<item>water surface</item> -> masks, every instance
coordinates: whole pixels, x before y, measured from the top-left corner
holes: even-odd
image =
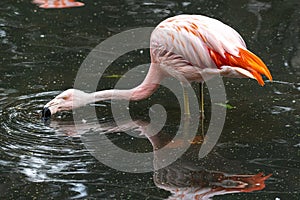
[[[230,183],[219,185],[214,182],[214,177],[224,174],[273,174],[265,182],[266,186],[263,190],[244,193],[235,193],[212,197],[217,199],[299,199],[300,184],[300,112],[300,50],[299,35],[300,13],[300,5],[298,0],[281,1],[259,1],[253,0],[231,1],[149,1],[121,0],[99,1],[85,0],[85,7],[57,10],[45,10],[39,8],[28,0],[13,1],[2,0],[0,4],[0,44],[1,48],[0,71],[1,78],[0,83],[0,181],[1,199],[169,199],[176,199],[174,190],[189,192],[196,185],[185,185],[188,181],[180,178],[192,173],[196,174],[199,180],[196,188],[231,187]],[[40,111],[44,104],[65,89],[72,87],[78,69],[89,52],[102,41],[113,35],[132,28],[157,25],[162,19],[182,13],[204,14],[222,20],[237,30],[244,38],[249,48],[262,58],[269,67],[275,81],[262,87],[252,80],[240,80],[224,79],[228,102],[233,108],[228,110],[224,129],[217,145],[205,160],[196,160],[194,150],[198,148],[197,142],[184,156],[168,168],[155,172],[139,174],[121,172],[110,168],[98,161],[84,145],[80,136],[74,130],[74,124],[71,112],[59,113],[48,125],[40,122]],[[161,133],[164,137],[161,142],[170,140],[178,127],[180,110],[172,94],[161,88],[150,99],[131,104],[131,114],[141,127],[149,122],[148,111],[152,104],[157,103],[162,104],[169,113],[167,123]],[[110,101],[97,104],[98,120],[105,125],[103,129],[92,131],[92,134],[100,134],[109,130],[108,137],[117,144],[132,151],[151,151],[153,143],[148,139],[135,139],[131,136],[124,134],[124,130],[110,129],[115,126],[110,107]],[[136,65],[149,62],[148,50],[131,53],[117,60],[105,73],[98,85],[98,89],[113,88],[118,79],[110,75],[120,75]],[[93,119],[88,119],[82,127],[81,133],[91,132],[90,128]],[[125,130],[139,135],[138,127],[127,125]],[[209,99],[206,93],[206,111],[209,115]],[[171,99],[175,104],[170,104]]]

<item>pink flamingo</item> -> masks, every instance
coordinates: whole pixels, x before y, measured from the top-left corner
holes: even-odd
[[[119,90],[115,89],[99,91],[91,93],[87,93],[76,89],[68,89],[57,96],[45,105],[43,112],[45,117],[50,117],[50,115],[60,111],[74,109],[95,102],[112,99],[123,99],[133,101],[141,100],[149,97],[158,88],[159,84],[165,77],[172,76],[177,78],[184,85],[186,81],[191,82],[198,82],[202,83],[209,78],[218,75],[235,78],[249,78],[256,79],[261,86],[265,85],[261,75],[265,75],[271,81],[272,77],[268,69],[261,59],[247,49],[244,41],[240,35],[233,29],[227,25],[215,19],[199,15],[179,15],[167,19],[161,22],[154,30],[151,35],[150,42],[151,64],[148,72],[143,82],[136,87],[128,90]],[[185,111],[189,115],[188,96],[183,86]],[[201,110],[203,114],[203,94],[201,94],[202,104]]]

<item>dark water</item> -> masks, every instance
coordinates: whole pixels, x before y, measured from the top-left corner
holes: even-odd
[[[0,149],[0,199],[179,199],[175,191],[199,191],[204,188],[229,188],[226,184],[218,185],[215,177],[221,177],[225,174],[273,174],[265,183],[265,189],[248,193],[238,193],[212,197],[214,199],[300,199],[300,103],[300,44],[299,40],[300,4],[298,0],[280,1],[257,1],[253,0],[231,1],[136,1],[132,0],[84,1],[86,7],[60,10],[43,10],[25,0],[14,1],[2,0],[0,4],[0,44],[1,48],[0,71]],[[220,19],[233,27],[241,33],[251,50],[255,52],[265,61],[273,75],[274,82],[261,87],[253,80],[240,80],[224,79],[228,102],[234,109],[228,109],[225,125],[217,145],[206,159],[200,160],[195,159],[196,144],[180,159],[167,168],[154,172],[138,174],[121,172],[107,167],[92,156],[83,143],[80,134],[76,134],[71,112],[60,113],[47,125],[40,121],[39,113],[43,105],[63,90],[72,87],[78,68],[90,51],[102,41],[111,36],[128,29],[147,26],[154,26],[163,19],[181,13],[203,14]],[[141,127],[149,122],[148,110],[152,103],[160,103],[171,113],[162,132],[170,137],[178,128],[178,104],[170,104],[171,93],[158,91],[150,99],[131,104],[131,114]],[[131,53],[121,58],[106,73],[106,78],[101,79],[98,89],[112,88],[117,81],[112,75],[125,73],[127,69],[137,64],[149,62],[148,51]],[[147,139],[135,141],[120,130],[112,129],[108,135],[118,145],[134,150],[147,151],[153,147]],[[114,127],[109,101],[97,105],[99,121],[107,127],[96,132],[104,132]],[[91,130],[89,122],[82,124],[82,134]],[[197,173],[196,185],[190,185],[190,175]],[[138,134],[137,127],[127,125],[126,130]],[[204,108],[209,114],[209,107]]]

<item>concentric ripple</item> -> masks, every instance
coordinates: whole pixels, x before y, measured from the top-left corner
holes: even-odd
[[[0,157],[0,166],[8,171],[15,171],[16,173],[24,175],[26,180],[32,182],[47,182],[66,183],[70,185],[69,190],[77,196],[84,196],[86,192],[84,184],[87,180],[86,176],[90,174],[87,165],[94,164],[95,160],[84,147],[79,137],[69,137],[63,134],[58,134],[57,130],[52,126],[48,125],[41,121],[40,114],[43,105],[60,92],[53,91],[13,97],[12,93],[7,95],[1,99],[0,108],[1,108],[0,115],[1,122],[0,129],[0,147],[3,152]],[[65,126],[70,126],[73,124],[70,112],[69,114],[64,114],[59,117],[64,119]],[[92,176],[97,179],[97,175]]]
[[[0,115],[1,119],[1,127],[4,131],[9,137],[17,139],[17,141],[22,141],[26,143],[27,138],[31,145],[36,143],[41,144],[39,140],[46,138],[48,143],[48,141],[54,133],[53,129],[46,125],[41,119],[41,111],[44,105],[52,98],[60,92],[42,92],[44,93],[39,93],[14,97],[9,96],[2,99]]]

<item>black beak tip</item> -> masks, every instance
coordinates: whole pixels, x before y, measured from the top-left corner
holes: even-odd
[[[51,112],[49,108],[48,107],[44,107],[42,111],[41,112],[41,117],[42,121],[46,121],[50,119],[51,117]]]

